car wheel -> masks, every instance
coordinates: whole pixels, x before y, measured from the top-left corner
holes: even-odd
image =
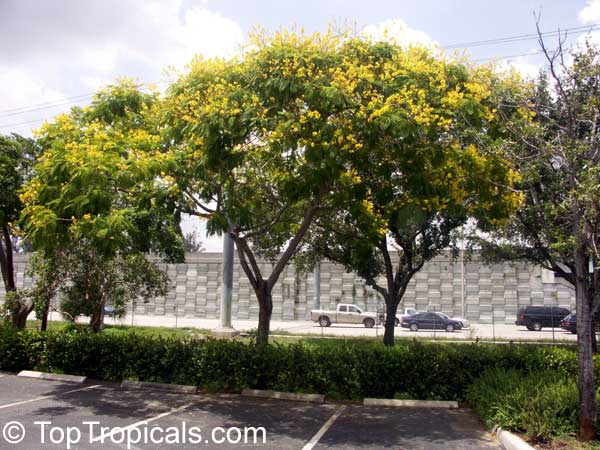
[[[395,325],[397,328],[400,324],[400,322],[398,318],[396,318],[395,321]]]
[[[363,322],[364,326],[367,328],[373,328],[375,324],[375,321],[371,318],[366,318]]]
[[[414,332],[418,331],[418,325],[416,323],[412,323],[411,325],[410,323],[410,330]]]
[[[452,324],[448,324],[445,329],[447,333],[448,332],[453,332],[454,330],[454,325]]]
[[[319,319],[319,325],[322,327],[329,327],[331,324],[330,319],[326,316],[321,316]]]
[[[530,326],[526,326],[526,327],[529,331],[533,331],[533,328]]]
[[[533,322],[531,326],[533,331],[541,331],[542,327],[540,323],[537,322]]]

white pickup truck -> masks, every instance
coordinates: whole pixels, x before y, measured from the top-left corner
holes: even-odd
[[[337,305],[337,310],[311,310],[311,320],[318,322],[321,327],[328,327],[333,323],[358,324],[362,324],[367,328],[373,328],[376,323],[382,323],[378,318],[377,313],[373,312],[362,311],[359,307],[353,304],[341,304],[343,303]]]

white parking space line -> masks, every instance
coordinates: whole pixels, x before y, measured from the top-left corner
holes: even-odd
[[[103,443],[106,438],[112,436],[117,433],[121,433],[128,430],[150,423],[172,414],[180,412],[192,406],[194,403],[189,403],[180,407],[172,409],[171,410],[153,417],[138,422],[130,425],[126,427],[120,427],[111,429],[111,431],[102,434],[94,439],[91,440],[92,443],[99,441]]]
[[[341,415],[346,408],[346,406],[342,404],[336,411],[327,421],[321,428],[301,450],[312,450],[322,437],[329,429],[334,423]]]
[[[83,388],[73,390],[61,393],[54,394],[45,396],[41,396],[36,398],[4,405],[0,405],[0,409],[4,409],[12,407],[30,403],[39,401],[50,398],[67,395],[68,394],[83,391],[89,390],[101,387],[101,385],[94,385]]]

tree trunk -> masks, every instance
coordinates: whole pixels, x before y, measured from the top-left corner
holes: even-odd
[[[12,324],[16,329],[21,330],[26,328],[27,319],[29,315],[32,311],[34,307],[33,300],[29,299],[24,303],[19,303],[13,308],[11,316],[12,316]]]
[[[43,300],[45,301],[42,314],[41,321],[42,319],[41,326],[41,331],[46,331],[47,329],[48,322],[48,318],[50,306],[50,299],[45,298],[47,299]]]
[[[256,293],[259,305],[259,318],[257,335],[256,340],[256,345],[264,345],[268,344],[270,328],[270,323],[273,307],[271,289],[268,288],[268,283],[264,281],[260,281]]]
[[[0,239],[0,268],[6,292],[15,291],[16,287],[12,249],[12,244],[7,224],[3,222]]]
[[[384,341],[384,345],[389,346],[394,346],[395,330],[396,325],[395,324],[397,310],[399,302],[397,299],[389,295],[386,299],[386,317],[385,324]]]
[[[95,332],[99,332],[103,330],[104,310],[105,300],[103,299],[97,303],[99,303],[97,308],[95,308],[90,321],[90,328]]]
[[[597,342],[596,329],[597,331],[597,320],[596,316],[592,313],[592,328],[591,339],[592,351],[594,354],[598,353]]]
[[[594,370],[592,346],[593,323],[592,302],[592,297],[587,280],[589,276],[588,262],[584,249],[578,249],[575,256],[576,298],[577,329],[578,343],[578,379],[580,412],[579,419],[579,438],[584,441],[592,441],[596,435],[596,430],[595,426],[597,417],[594,378]]]

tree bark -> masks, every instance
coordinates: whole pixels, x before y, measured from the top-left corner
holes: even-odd
[[[91,318],[90,323],[90,328],[95,332],[101,332],[103,328],[104,310],[105,300],[101,299],[98,303],[98,307],[94,311]]]
[[[2,223],[2,235],[0,238],[0,267],[6,292],[15,291],[16,287],[14,268],[12,244],[7,223]]]
[[[593,355],[598,353],[597,342],[596,330],[597,328],[597,321],[595,315],[592,314],[592,324],[591,343]]]
[[[596,438],[596,428],[597,410],[594,380],[594,370],[592,346],[593,323],[592,304],[592,298],[588,281],[589,277],[588,259],[583,248],[578,248],[575,255],[576,301],[578,347],[578,380],[580,409],[579,424],[579,438],[584,441],[590,441]]]
[[[48,318],[50,306],[50,299],[47,298],[43,301],[45,301],[41,319],[42,320],[41,325],[41,331],[46,331],[47,329],[48,322]]]
[[[272,297],[272,291],[267,282],[262,281],[258,283],[258,289],[256,290],[256,294],[259,305],[259,318],[257,335],[256,340],[257,345],[264,345],[268,344],[270,329],[270,322],[273,308]]]
[[[395,326],[396,315],[400,299],[394,298],[397,296],[391,296],[389,294],[387,299],[386,297],[386,315],[384,337],[384,345],[389,346],[394,346],[395,340]]]
[[[33,300],[29,299],[24,303],[19,303],[13,308],[12,313],[12,323],[15,328],[19,330],[25,329],[28,316],[32,311],[34,307]]]

